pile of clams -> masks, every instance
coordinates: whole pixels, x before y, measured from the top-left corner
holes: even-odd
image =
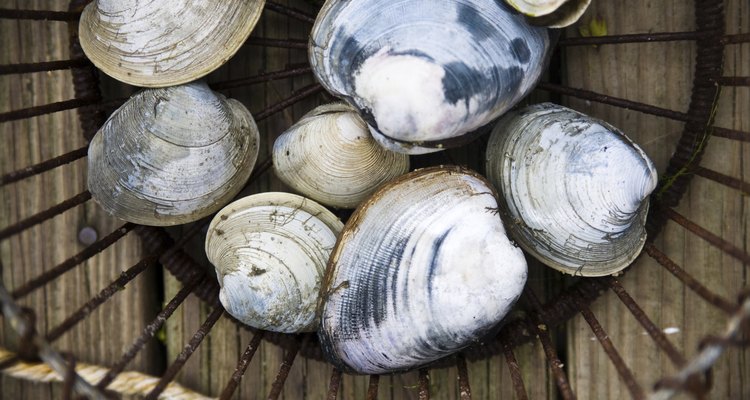
[[[492,336],[524,290],[528,265],[522,249],[551,267],[573,274],[593,276],[612,274],[629,265],[644,245],[648,198],[657,181],[655,169],[643,151],[612,125],[550,103],[510,111],[533,89],[546,67],[556,34],[548,28],[570,25],[583,13],[590,0],[326,0],[310,34],[308,56],[316,79],[343,102],[316,107],[278,137],[273,145],[274,173],[297,194],[277,192],[253,194],[233,202],[253,170],[261,141],[253,117],[241,103],[214,92],[199,79],[227,61],[251,34],[265,0],[188,1],[95,0],[84,9],[79,26],[82,48],[97,67],[116,79],[145,88],[112,114],[94,138],[89,149],[88,189],[101,208],[124,220],[147,225],[172,225],[192,222],[217,212],[208,228],[204,249],[218,276],[220,301],[229,314],[251,327],[285,333],[317,331],[326,358],[342,371],[378,374],[411,369],[439,359]],[[486,162],[487,178],[463,167],[442,166],[410,171],[409,154],[429,153],[465,144],[484,132],[497,120],[489,140]],[[357,208],[345,225],[325,207]]]

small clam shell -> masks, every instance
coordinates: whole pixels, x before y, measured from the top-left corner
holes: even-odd
[[[504,0],[511,6],[522,13],[528,16],[533,24],[553,28],[562,28],[574,24],[584,14],[592,0]]]
[[[84,9],[79,24],[79,36],[82,49],[90,60],[106,74],[116,79],[133,85],[147,87],[160,87],[177,85],[201,78],[216,69],[230,59],[249,36],[260,16],[265,0],[231,0],[209,1],[171,0],[146,1],[130,0],[95,0]]]
[[[328,0],[321,10],[311,33],[309,56],[316,77],[327,90],[356,107],[370,126],[374,139],[391,150],[412,154],[431,152],[460,145],[474,138],[473,132],[502,114],[523,98],[535,85],[545,66],[550,52],[550,39],[547,29],[531,26],[501,1],[491,0],[436,1],[432,0]]]
[[[612,274],[628,266],[637,256],[645,243],[646,235],[644,226],[648,209],[648,197],[657,184],[657,173],[652,163],[643,151],[616,128],[604,122],[558,105],[546,103],[528,107],[506,114],[495,127],[488,143],[486,168],[488,177],[501,193],[501,212],[511,235],[524,249],[549,266],[567,273],[586,276],[600,276]]]
[[[326,205],[343,208],[354,208],[374,191],[380,184],[409,171],[409,160],[408,155],[393,152],[380,147],[372,138],[366,124],[352,107],[342,103],[318,106],[276,139],[274,144],[273,158],[276,175],[284,182],[298,192]]]
[[[188,223],[212,214],[232,199],[242,188],[249,177],[257,157],[259,134],[252,116],[242,104],[211,91],[204,82],[173,87],[144,90],[136,94],[111,115],[92,140],[88,152],[88,188],[96,202],[109,213],[124,220],[146,225],[172,225]]]
[[[496,215],[497,202],[495,192],[484,178],[468,170],[456,167],[436,167],[416,171],[402,176],[384,185],[357,209],[344,228],[329,261],[325,284],[327,300],[322,308],[321,326],[318,332],[325,355],[339,369],[367,374],[378,374],[412,368],[448,355],[491,333],[520,295],[526,280],[527,268],[523,253],[507,239],[501,219]]]
[[[209,260],[215,267],[220,287],[220,301],[229,313],[242,322],[256,328],[288,333],[314,331],[318,324],[315,313],[322,279],[330,252],[343,225],[332,213],[313,201],[288,193],[267,192],[246,197],[228,205],[215,216],[210,225],[206,239],[205,248]]]

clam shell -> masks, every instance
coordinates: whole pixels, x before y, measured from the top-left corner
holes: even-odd
[[[143,1],[135,0],[96,0],[84,8],[79,25],[79,37],[82,49],[94,65],[113,78],[133,85],[147,87],[160,87],[177,85],[201,78],[219,67],[231,58],[249,36],[259,18],[264,5],[265,0],[226,0],[218,1],[162,0]]]
[[[507,3],[520,12],[528,16],[533,24],[553,28],[563,28],[573,24],[584,14],[592,0],[505,0]]]
[[[327,90],[356,107],[370,126],[373,136],[382,145],[392,150],[412,154],[430,152],[463,144],[475,136],[469,134],[499,116],[519,101],[533,88],[545,67],[550,49],[550,39],[546,29],[529,25],[522,16],[512,11],[499,0],[480,0],[435,1],[431,0],[328,0],[319,13],[311,34],[309,56],[316,77]]]
[[[352,107],[342,103],[319,106],[307,114],[293,126],[276,139],[273,150],[273,159],[276,175],[284,182],[298,192],[326,205],[343,208],[354,208],[384,182],[408,172],[409,168],[409,160],[408,155],[393,152],[380,147],[372,138],[366,124]]]
[[[146,225],[172,225],[188,223],[212,214],[232,199],[242,188],[249,177],[257,157],[259,134],[252,116],[242,104],[211,91],[205,83],[192,83],[175,87],[144,90],[136,94],[111,115],[92,140],[88,152],[88,188],[96,202],[109,213],[124,220]]]
[[[327,300],[322,308],[321,325],[318,332],[325,355],[338,369],[366,374],[378,374],[412,368],[448,355],[490,334],[521,294],[527,276],[527,266],[522,252],[507,239],[501,219],[496,215],[497,201],[495,192],[484,178],[468,170],[456,167],[435,167],[409,173],[387,183],[357,209],[344,228],[330,259],[325,283]]]
[[[210,225],[206,239],[205,248],[209,260],[215,267],[221,289],[219,295],[221,303],[230,314],[242,322],[256,328],[288,333],[313,331],[317,328],[316,307],[327,260],[343,225],[332,213],[313,201],[288,193],[267,192],[246,197],[228,205],[215,216]]]
[[[567,273],[586,276],[600,276],[612,274],[628,266],[638,255],[646,240],[645,224],[648,208],[648,197],[657,184],[657,173],[652,163],[643,151],[616,128],[604,122],[555,104],[546,103],[528,107],[506,114],[493,130],[487,148],[487,175],[501,193],[501,212],[511,235],[524,249],[549,266]]]

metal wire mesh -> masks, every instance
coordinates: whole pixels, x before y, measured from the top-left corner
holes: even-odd
[[[550,332],[576,315],[581,314],[633,398],[664,397],[683,390],[701,398],[711,388],[711,366],[726,347],[749,345],[750,293],[716,293],[666,255],[653,241],[669,220],[748,266],[750,256],[744,247],[739,247],[685,217],[675,210],[695,175],[734,189],[739,197],[748,196],[750,186],[743,179],[701,166],[701,160],[711,135],[741,142],[750,142],[750,132],[712,126],[721,86],[750,86],[749,77],[722,75],[725,46],[750,42],[750,34],[726,34],[724,5],[723,1],[695,0],[696,27],[693,31],[562,38],[559,50],[580,46],[682,41],[695,42],[696,57],[689,108],[683,112],[549,81],[537,85],[540,91],[635,111],[684,123],[684,129],[651,206],[648,225],[650,241],[643,251],[694,293],[727,315],[727,330],[704,339],[693,356],[682,354],[622,285],[618,277],[578,279],[543,302],[534,290],[526,289],[521,306],[525,313],[507,320],[495,338],[442,361],[419,370],[418,398],[430,398],[430,369],[453,364],[458,372],[458,396],[463,399],[472,398],[466,361],[503,353],[517,397],[525,400],[530,382],[524,381],[513,349],[528,341],[538,341],[542,347],[555,385],[562,399],[572,399],[576,397]],[[192,292],[212,308],[175,360],[167,368],[145,398],[156,398],[166,389],[220,318],[229,318],[218,301],[218,285],[204,267],[187,253],[184,247],[207,227],[207,220],[193,224],[176,237],[163,229],[127,223],[64,261],[9,291],[0,285],[4,316],[20,334],[17,355],[0,363],[0,368],[7,368],[23,360],[31,360],[39,356],[65,378],[64,396],[71,397],[73,391],[95,398],[104,398],[107,388],[147,344]],[[169,300],[99,382],[88,382],[75,372],[75,358],[61,356],[53,350],[54,342],[127,286],[140,274],[161,265],[185,285]],[[118,242],[132,231],[143,239],[145,255],[61,322],[44,332],[36,332],[33,310],[19,308],[15,303]],[[72,28],[70,59],[0,65],[0,76],[71,69],[76,95],[72,99],[0,113],[1,124],[76,108],[84,136],[90,140],[112,110],[127,99],[102,96],[98,74],[82,53]],[[604,291],[613,291],[659,349],[677,366],[677,373],[659,380],[654,388],[643,388],[634,377],[637,372],[629,368],[590,306]],[[267,398],[278,399],[297,356],[321,357],[314,335],[283,335],[253,330],[253,337],[239,358],[235,370],[221,392],[220,399],[231,398],[264,337],[287,349]],[[46,209],[0,229],[0,242],[91,200],[91,193],[84,191]],[[86,157],[86,146],[0,176],[0,187],[16,183]],[[311,74],[309,65],[290,65],[283,69],[212,83],[213,90],[224,90]],[[67,21],[74,27],[86,1],[73,0],[69,11],[0,9],[0,19]],[[258,123],[312,96],[327,101],[320,85],[312,84],[296,89],[282,99],[252,112]],[[294,19],[309,26],[315,15],[269,0],[264,11]],[[247,45],[306,50],[304,39],[275,39],[252,36]],[[343,374],[331,368],[327,398],[337,398]],[[249,187],[270,170],[270,158],[259,161],[248,183]],[[380,377],[370,376],[366,398],[377,399]],[[446,154],[416,163],[442,163]],[[11,259],[4,267],[13,267]]]

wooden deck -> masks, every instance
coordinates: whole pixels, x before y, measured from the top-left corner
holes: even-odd
[[[564,52],[563,78],[568,85],[680,111],[687,110],[692,82],[695,48],[693,41],[573,47]],[[80,362],[111,365],[182,285],[156,267],[149,270],[54,343],[57,349],[75,354]],[[724,330],[726,315],[709,305],[646,255],[620,281],[646,313],[682,354],[695,355],[700,338]],[[102,212],[92,200],[0,243],[3,282],[11,290],[85,248],[76,238],[82,227],[95,227],[100,238],[124,224]],[[136,235],[131,233],[115,245],[20,301],[35,309],[39,332],[51,329],[144,255]],[[11,123],[0,123],[0,175],[85,146],[74,109]],[[585,320],[579,316],[551,335],[573,389],[580,399],[627,399],[631,396]],[[655,243],[663,252],[710,289],[731,299],[748,284],[748,267],[671,221]],[[649,389],[658,378],[676,370],[614,293],[606,293],[590,307],[642,388]],[[676,211],[748,253],[750,203],[747,194],[698,176]],[[86,190],[86,158],[0,189],[0,229]],[[681,0],[595,0],[582,22],[598,17],[606,21],[609,34],[693,30],[692,2]],[[238,358],[253,336],[222,317],[177,377],[179,383],[207,395],[218,396],[233,372]],[[68,59],[66,22],[0,20],[0,65]],[[615,124],[642,146],[663,173],[684,123],[566,97],[564,103]],[[158,375],[171,363],[209,313],[210,308],[191,295],[167,323],[158,343],[152,343],[126,368]],[[0,76],[0,113],[74,98],[69,70]],[[233,61],[211,77],[215,81],[273,71],[307,61],[304,50],[245,46]],[[468,363],[471,391],[474,399],[516,399],[505,357],[498,356]],[[721,357],[714,370],[713,399],[750,399],[750,352],[733,350]],[[284,356],[284,350],[264,341],[251,363],[234,397],[246,399],[266,398]],[[281,394],[284,399],[325,399],[331,367],[312,359],[297,359]],[[715,137],[709,143],[702,166],[750,182],[750,143]],[[541,347],[537,342],[514,349],[531,399],[557,399],[558,394]],[[313,81],[310,75],[226,91],[227,95],[243,102],[252,111],[260,110]],[[750,87],[726,87],[722,92],[715,125],[750,132]],[[267,158],[274,138],[320,100],[312,97],[260,123],[262,138],[260,160]],[[30,383],[0,375],[0,397],[11,399],[60,399],[62,385]],[[267,38],[305,38],[310,25],[268,12],[252,35]],[[410,399],[418,396],[418,373],[381,377],[378,399]],[[456,367],[430,371],[431,399],[459,399]],[[724,76],[750,76],[750,44],[727,46]],[[726,0],[728,33],[750,33],[750,8],[746,0]],[[529,283],[538,292],[552,293],[564,284],[563,276],[534,265]],[[66,0],[0,0],[0,8],[66,10]],[[338,398],[364,398],[368,388],[368,378],[344,375]],[[481,153],[455,149],[450,157],[473,166],[482,161]],[[257,191],[285,189],[269,172],[250,190]],[[5,319],[0,327],[0,343],[12,349],[18,340]],[[105,90],[113,96],[125,90],[119,84],[105,83]],[[312,10],[303,0],[286,0],[278,2]]]

